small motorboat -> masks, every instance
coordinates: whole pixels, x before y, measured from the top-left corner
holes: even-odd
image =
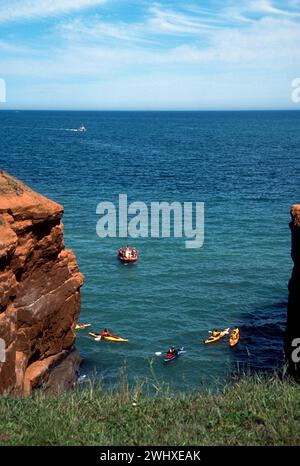
[[[136,249],[134,247],[132,250],[127,246],[124,251],[121,247],[118,252],[118,256],[119,260],[123,263],[132,263],[136,262],[138,258]]]
[[[86,132],[87,131],[85,127],[84,126],[80,126],[82,127],[79,127],[77,131],[80,132]]]
[[[119,260],[124,263],[133,263],[137,261],[137,256],[135,257],[127,257],[119,255]]]

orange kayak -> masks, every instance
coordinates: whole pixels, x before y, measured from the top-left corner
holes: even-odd
[[[233,347],[237,345],[240,339],[240,332],[238,328],[234,328],[230,335],[229,342],[230,347]]]

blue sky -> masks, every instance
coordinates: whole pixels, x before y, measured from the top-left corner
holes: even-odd
[[[291,100],[291,81],[300,75],[300,0],[277,1],[273,0],[184,0],[163,0],[158,2],[146,0],[0,0],[0,77],[6,81],[7,101],[0,104],[0,108],[60,109],[256,109],[298,108]]]

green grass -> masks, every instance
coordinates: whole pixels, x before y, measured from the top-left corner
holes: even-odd
[[[0,397],[0,445],[171,445],[175,446],[194,445],[300,445],[300,387],[290,381],[282,381],[275,376],[271,378],[251,377],[244,377],[224,389],[221,393],[215,394],[202,393],[192,394],[173,394],[168,390],[159,390],[156,396],[144,394],[141,385],[129,392],[126,382],[122,382],[117,390],[109,392],[91,384],[71,392],[55,396],[39,392],[28,398],[15,398],[9,395]]]
[[[3,195],[10,194],[14,194],[18,195],[23,194],[26,189],[25,185],[20,181],[6,172],[2,170],[0,170],[0,176],[1,176],[5,179],[7,184],[5,185],[0,186],[0,194],[5,194]]]

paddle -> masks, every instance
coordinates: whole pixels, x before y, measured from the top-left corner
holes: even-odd
[[[230,329],[229,331],[226,331],[225,334],[229,334],[230,333]],[[212,331],[209,330],[208,333],[212,334]]]

